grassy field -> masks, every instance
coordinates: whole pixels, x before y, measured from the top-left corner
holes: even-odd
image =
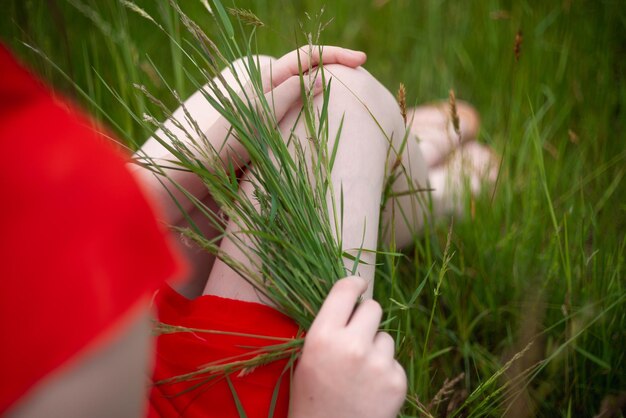
[[[404,82],[410,104],[446,98],[452,88],[457,96],[474,104],[483,117],[479,139],[502,154],[502,167],[495,192],[468,201],[466,219],[454,220],[449,251],[445,251],[450,222],[430,225],[404,258],[383,259],[375,293],[386,309],[388,329],[396,335],[398,354],[409,375],[409,398],[403,411],[406,416],[530,416],[563,417],[593,416],[603,409],[606,416],[623,416],[626,402],[626,182],[626,6],[623,1],[443,1],[377,0],[328,2],[320,19],[323,1],[252,0],[236,2],[237,6],[251,9],[267,25],[257,31],[258,52],[278,56],[305,42],[301,25],[307,30],[316,20],[329,21],[321,41],[367,51],[369,58],[366,67],[393,92]],[[150,65],[151,61],[183,98],[194,90],[184,71],[193,72],[167,38],[154,29],[150,22],[114,1],[53,1],[43,2],[8,1],[0,18],[0,38],[60,90],[80,103],[133,147],[149,134],[119,102],[138,114],[154,106],[136,93],[132,83],[143,84],[173,108],[175,104]],[[137,3],[164,22],[177,39],[189,39],[172,10],[146,1]],[[200,1],[184,3],[185,9],[210,34],[215,28]],[[23,42],[48,55],[49,62]]]

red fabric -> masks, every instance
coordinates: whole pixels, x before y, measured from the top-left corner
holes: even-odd
[[[168,287],[164,287],[155,298],[160,321],[167,324],[207,330],[215,330],[292,339],[298,335],[298,327],[293,320],[272,308],[264,305],[212,296],[203,296],[194,300],[188,300]],[[279,343],[278,341],[242,336],[232,336],[184,332],[160,335],[157,340],[157,355],[153,382],[195,371],[206,364],[239,355],[250,358],[250,353],[256,348]],[[210,382],[201,379],[153,386],[150,401],[149,417],[240,417],[233,395],[226,380],[222,377]],[[287,417],[289,401],[290,371],[287,358],[261,366],[246,374],[232,373],[229,377],[248,418],[268,418],[273,394],[280,379],[278,396],[274,412],[276,418]]]
[[[8,51],[0,44],[0,149],[2,153],[0,168],[0,255],[0,368],[2,379],[0,386],[0,415],[38,381],[77,354],[105,332],[140,300],[163,284],[164,280],[180,270],[180,264],[146,200],[125,167],[126,161],[103,134],[97,132],[87,118],[79,114],[69,103],[59,100],[14,60]]]

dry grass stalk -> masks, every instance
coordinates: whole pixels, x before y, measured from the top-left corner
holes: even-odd
[[[546,310],[546,305],[541,294],[537,292],[530,295],[524,303],[527,314],[521,323],[518,332],[517,340],[511,349],[509,353],[514,353],[520,350],[526,354],[519,356],[519,361],[514,362],[504,375],[505,385],[511,388],[512,392],[517,393],[509,400],[504,416],[512,418],[524,418],[534,416],[535,408],[527,387],[528,378],[526,371],[542,360],[543,345],[537,336],[541,334],[541,329]]]
[[[160,24],[155,21],[153,17],[144,10],[134,3],[130,1],[124,0],[120,0],[121,4],[139,15],[144,18],[148,20],[158,27],[162,30],[163,30],[163,28]]]
[[[282,348],[270,351],[259,350],[252,352],[253,356],[246,359],[238,360],[242,356],[226,358],[219,362],[211,363],[199,368],[198,370],[154,382],[155,385],[160,385],[173,384],[193,380],[199,380],[208,381],[221,378],[232,373],[239,375],[244,375],[250,373],[257,367],[279,360],[285,359],[298,354],[300,348],[290,348],[286,349]]]
[[[177,13],[181,22],[187,30],[199,43],[210,63],[209,68],[213,74],[217,77],[222,84],[225,85],[227,84],[218,68],[231,62],[227,59],[226,59],[220,50],[215,44],[197,24],[185,14],[175,0],[170,0],[169,4]],[[222,97],[218,96],[221,103],[227,103],[222,101]],[[221,91],[217,90],[213,93],[218,93]]]
[[[460,143],[462,139],[461,136],[460,125],[460,121],[457,109],[455,93],[453,89],[450,89],[449,94],[449,108],[451,121],[455,132],[458,137]]]
[[[468,390],[463,388],[454,392],[448,403],[445,416],[447,417],[450,416],[458,410],[468,396]]]
[[[465,373],[460,373],[459,375],[450,380],[446,378],[442,386],[429,403],[427,407],[428,411],[432,413],[433,409],[437,407],[442,403],[446,401],[450,398],[450,395],[454,393],[454,387],[465,377]]]
[[[471,220],[475,220],[476,218],[476,200],[473,194],[470,197],[470,216]]]
[[[427,408],[427,406],[422,403],[417,396],[409,396],[409,400],[411,401],[416,405],[421,417],[428,418],[434,418],[434,417]]]
[[[523,40],[523,35],[521,29],[517,31],[515,38],[514,52],[515,56],[515,62],[519,62],[520,57],[521,53],[521,48]]]
[[[621,392],[615,396],[607,395],[602,401],[599,413],[594,416],[594,418],[608,418],[624,416],[626,413],[626,392]]]
[[[229,8],[228,12],[235,17],[245,24],[257,27],[262,27],[266,25],[251,11],[247,9],[239,8],[235,7],[233,8]]]
[[[285,343],[290,342],[297,343],[297,339],[260,335],[253,335],[244,333],[215,330],[192,328],[168,324],[161,322],[155,322],[152,332],[154,336],[185,332],[193,334],[214,334],[219,335],[242,336],[249,338],[256,338],[266,340],[272,340]]]

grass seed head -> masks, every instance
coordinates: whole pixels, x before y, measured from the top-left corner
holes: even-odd
[[[523,40],[523,35],[521,29],[517,31],[515,38],[514,52],[515,56],[515,62],[519,62],[520,57],[521,53],[521,48]]]
[[[435,408],[442,403],[446,402],[451,396],[455,392],[454,389],[457,384],[465,377],[465,373],[461,373],[451,380],[446,378],[442,386],[435,395],[432,399],[427,406],[427,410],[432,413]]]
[[[404,123],[405,127],[407,124],[407,119],[406,98],[406,89],[404,84],[400,82],[399,88],[397,94],[397,98],[401,113]]]
[[[455,93],[453,89],[450,89],[449,94],[449,102],[450,118],[453,125],[454,130],[458,137],[460,142],[461,139],[460,122],[457,109]]]
[[[235,17],[245,24],[257,27],[261,27],[265,26],[263,22],[251,11],[247,9],[239,8],[228,8],[228,12]]]

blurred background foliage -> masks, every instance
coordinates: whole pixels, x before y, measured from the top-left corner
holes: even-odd
[[[366,68],[394,93],[401,81],[407,88],[407,103],[414,104],[447,98],[449,89],[476,106],[483,120],[479,139],[502,155],[502,171],[495,191],[467,201],[466,222],[455,221],[452,237],[452,257],[441,282],[437,301],[435,295],[449,224],[430,225],[404,260],[382,260],[376,294],[387,310],[389,328],[397,334],[398,352],[410,375],[410,397],[415,397],[434,415],[445,416],[450,405],[457,406],[531,340],[535,343],[492,389],[508,381],[517,396],[502,395],[497,406],[489,402],[467,405],[462,415],[553,416],[590,416],[604,410],[607,416],[623,416],[626,386],[624,354],[626,322],[625,310],[626,188],[626,2],[619,0],[504,1],[398,0],[326,1],[316,0],[236,0],[236,7],[252,10],[266,25],[258,29],[254,50],[277,57],[307,42],[306,33],[315,32],[321,21],[325,25],[320,42],[364,50],[369,56]],[[114,0],[4,1],[0,22],[0,39],[60,92],[78,101],[129,145],[140,144],[150,133],[133,120],[125,106],[140,115],[153,106],[132,87],[140,83],[171,107],[177,106],[155,69],[185,98],[194,90],[185,73],[195,73],[169,39],[148,20]],[[139,1],[135,2],[165,26],[178,42],[192,41],[165,1]],[[180,6],[210,35],[216,28],[202,1],[184,0]],[[450,379],[465,373],[439,404],[432,402],[446,379]],[[427,285],[414,301],[411,296],[426,276]],[[417,401],[408,404],[405,414],[418,415]],[[537,370],[531,383],[525,383],[523,370]],[[432,310],[434,316],[429,341],[424,340]]]

